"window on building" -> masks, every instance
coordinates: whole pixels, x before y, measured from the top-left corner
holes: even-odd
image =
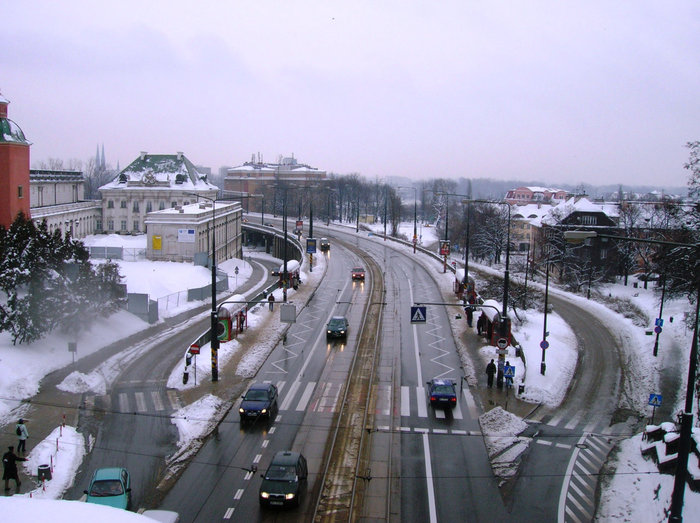
[[[600,259],[602,260],[607,258],[607,249],[605,248],[601,248],[600,253]]]
[[[109,209],[113,209],[114,207],[114,201],[112,200],[108,200],[107,204],[107,208]]]
[[[120,202],[120,208],[126,209],[127,208],[127,204],[126,200],[124,200]]]
[[[159,210],[164,210],[165,208],[165,202],[163,201],[161,201],[159,205]]]
[[[112,220],[108,220],[108,230],[110,231],[114,231],[114,221]]]
[[[134,220],[133,223],[133,231],[135,232],[139,232],[139,220]]]
[[[127,231],[127,222],[126,220],[122,220],[121,223],[121,231]]]
[[[23,186],[21,185],[20,184],[17,188],[17,195],[19,199],[23,198]]]
[[[177,206],[177,202],[176,201],[172,201],[171,204],[171,208],[175,208]]]
[[[98,231],[102,231],[102,220],[98,219],[97,218],[95,226],[97,232]]]
[[[132,208],[132,212],[139,212],[139,205],[138,201],[134,201],[133,204]]]
[[[151,201],[147,201],[146,206],[146,212],[151,212],[152,210],[152,205]]]

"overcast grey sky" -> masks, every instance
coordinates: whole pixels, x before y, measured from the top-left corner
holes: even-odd
[[[0,91],[10,101],[9,114],[32,142],[32,162],[54,158],[87,160],[103,142],[108,163],[125,167],[142,151],[157,153],[183,152],[195,163],[210,166],[239,165],[259,152],[267,162],[292,153],[299,161],[340,174],[357,172],[366,177],[484,177],[564,183],[686,185],[687,141],[700,140],[700,1],[668,1],[372,1],[148,1],[0,1]]]

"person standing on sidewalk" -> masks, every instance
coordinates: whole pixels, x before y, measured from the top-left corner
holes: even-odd
[[[490,363],[487,365],[486,369],[487,379],[487,383],[489,388],[492,388],[493,386],[494,375],[496,374],[496,366],[493,358]]]
[[[271,293],[268,298],[269,306],[269,311],[273,311],[275,299],[274,295]]]
[[[26,441],[29,436],[28,431],[25,424],[24,425],[24,421],[21,417],[16,427],[16,434],[18,435],[19,441],[17,448],[18,454],[24,455],[26,452]]]
[[[14,454],[14,447],[9,445],[8,450],[3,456],[3,478],[5,482],[5,491],[10,491],[9,482],[10,479],[14,479],[16,484],[17,491],[21,485],[21,482],[18,477],[17,461],[27,461],[27,459]]]

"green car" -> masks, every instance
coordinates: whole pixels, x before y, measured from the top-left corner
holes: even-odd
[[[92,478],[89,489],[84,491],[87,496],[86,502],[114,507],[115,508],[128,509],[130,502],[130,495],[131,489],[129,472],[124,468],[113,467],[109,468],[102,468],[95,471]]]

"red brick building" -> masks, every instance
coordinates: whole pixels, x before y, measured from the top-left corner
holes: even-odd
[[[0,225],[8,228],[15,219],[18,213],[23,212],[29,219],[30,215],[30,143],[25,137],[20,127],[14,122],[8,118],[8,107],[9,101],[0,94]]]

